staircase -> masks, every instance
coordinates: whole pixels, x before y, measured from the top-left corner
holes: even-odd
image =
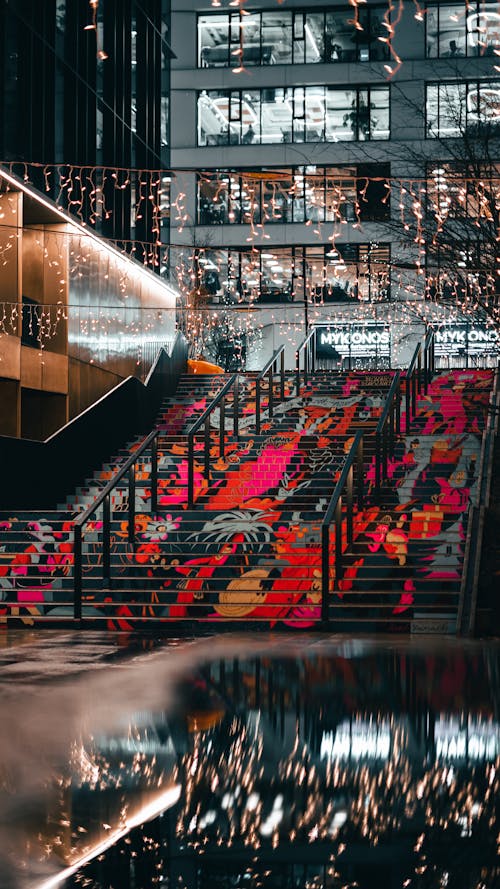
[[[165,624],[178,630],[206,627],[211,633],[218,627],[327,627],[342,630],[456,631],[460,601],[469,505],[475,499],[481,468],[482,440],[494,378],[490,371],[460,371],[434,376],[426,394],[421,390],[409,431],[402,397],[401,431],[391,444],[384,484],[376,486],[376,431],[393,377],[392,372],[313,373],[296,396],[293,376],[286,375],[283,401],[277,386],[273,412],[269,417],[269,394],[263,396],[260,432],[255,429],[256,377],[250,374],[240,377],[237,438],[232,423],[233,392],[227,397],[225,415],[218,408],[210,414],[210,450],[206,455],[202,435],[194,437],[194,502],[188,507],[189,430],[230,377],[183,376],[173,397],[165,400],[157,420],[158,478],[157,511],[151,515],[152,452],[140,454],[135,465],[133,536],[129,528],[129,486],[125,476],[110,494],[110,557],[103,560],[103,506],[84,524],[82,543],[81,618],[86,625],[127,629]],[[54,512],[0,514],[0,622],[57,624],[74,622],[75,613],[74,519],[90,506],[131,454],[139,450],[142,436],[118,453]],[[335,534],[331,534],[325,554],[324,517],[357,433],[363,434],[363,503],[353,507],[352,542],[347,534],[345,497],[343,507],[341,571],[335,558]]]

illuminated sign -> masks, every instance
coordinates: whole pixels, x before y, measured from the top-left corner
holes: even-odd
[[[482,325],[471,325],[465,323],[461,324],[447,325],[435,331],[435,355],[448,357],[460,355],[496,355],[500,349],[500,339],[498,330]]]
[[[364,324],[344,324],[316,326],[316,354],[318,358],[336,360],[347,358],[390,358],[391,346],[391,337],[390,328],[382,322],[368,322]]]

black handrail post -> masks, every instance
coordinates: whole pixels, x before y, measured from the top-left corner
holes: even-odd
[[[336,506],[335,513],[335,570],[337,585],[338,588],[338,581],[342,579],[343,575],[342,544],[342,495],[340,495]]]
[[[364,486],[363,482],[364,458],[364,441],[361,435],[359,442],[356,458],[357,489],[358,510],[361,511],[364,507]]]
[[[296,394],[298,398],[300,391],[300,350],[297,350],[296,355]]]
[[[233,435],[236,440],[240,439],[239,438],[239,377],[236,377],[234,386],[233,403]]]
[[[81,525],[74,525],[73,569],[74,581],[74,617],[75,621],[81,621],[82,615],[82,530]]]
[[[375,436],[375,501],[378,505],[380,502],[381,470],[381,461],[382,457],[381,452],[381,436],[378,431]]]
[[[110,546],[110,494],[104,500],[102,505],[103,509],[103,536],[102,541],[103,575],[103,582],[107,583],[109,588],[111,584],[111,569]]]
[[[393,457],[394,453],[395,437],[395,406],[394,402],[390,410],[389,425],[389,456]]]
[[[260,379],[256,379],[256,433],[260,435],[261,427],[261,400]]]
[[[396,434],[399,435],[401,431],[401,382],[399,379],[397,388],[396,407]]]
[[[154,516],[157,513],[158,509],[158,435],[155,435],[151,443],[151,511]]]
[[[280,373],[281,377],[280,390],[280,394],[281,402],[284,402],[285,398],[285,354],[282,350],[280,358]]]
[[[330,559],[329,555],[330,535],[330,530],[328,525],[323,525],[321,533],[322,547],[322,586],[321,609],[321,619],[323,624],[327,626],[329,619],[329,575]]]
[[[351,465],[347,479],[347,491],[346,495],[347,515],[347,540],[348,546],[351,546],[353,541],[353,465]]]
[[[194,456],[193,435],[189,433],[188,438],[188,509],[193,509],[194,493]]]
[[[269,419],[273,418],[274,412],[274,365],[271,365],[268,375],[268,411]]]
[[[405,391],[406,413],[406,435],[410,432],[411,425],[410,408],[410,391],[411,381],[407,374],[405,381]]]
[[[417,393],[420,393],[421,389],[422,369],[422,353],[419,349],[417,364]]]
[[[224,459],[225,451],[225,397],[220,401],[219,416],[219,455],[221,459]]]
[[[209,415],[205,418],[203,438],[204,456],[204,478],[208,481],[210,477],[210,447],[211,443],[210,436],[210,417]],[[193,449],[193,468],[194,466],[194,447]],[[194,478],[194,467],[193,469],[193,480]]]
[[[128,489],[129,493],[128,528],[128,537],[129,543],[133,545],[135,540],[135,480],[135,462],[129,467],[129,485]]]

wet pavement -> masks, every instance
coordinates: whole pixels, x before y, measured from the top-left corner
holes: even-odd
[[[0,641],[0,889],[147,889],[157,886],[179,889],[219,889],[260,886],[266,889],[336,889],[356,887],[492,889],[499,885],[500,644],[435,638],[373,640],[316,635],[223,636],[196,640],[160,640],[105,633],[3,631]]]

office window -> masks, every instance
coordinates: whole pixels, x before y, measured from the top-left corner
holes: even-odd
[[[283,9],[244,14],[238,12],[205,14],[198,16],[198,66],[203,67],[237,67],[242,60],[245,66],[284,64],[311,64],[353,61],[362,62],[385,60],[388,56],[388,46],[379,39],[388,35],[382,20],[387,7],[372,7],[360,8],[358,16],[359,28],[353,26],[353,8],[347,5],[334,12],[327,9],[311,11],[306,8],[299,10]]]
[[[333,248],[331,244],[310,246],[272,247],[255,250],[240,248],[214,250],[202,249],[197,251],[196,261],[200,283],[206,288],[212,302],[225,304],[278,302],[289,303],[307,299],[312,302],[380,301],[388,299],[390,292],[390,246],[386,244],[337,244]],[[182,260],[177,262],[178,270],[183,267]]]
[[[500,201],[500,164],[492,164],[478,169],[477,164],[471,164],[469,168],[458,169],[458,165],[447,163],[434,163],[428,167],[427,188],[427,211],[440,219],[452,218],[483,219],[493,220],[497,214]]]
[[[347,221],[353,223],[357,221],[384,220],[389,217],[389,192],[390,164],[361,164],[356,166],[320,167],[309,165],[295,168],[263,169],[256,172],[237,173],[225,171],[200,173],[198,177],[198,206],[197,223],[201,225],[225,224],[278,223],[290,223]]]
[[[500,81],[477,81],[465,83],[427,84],[426,112],[427,116],[427,136],[431,138],[450,138],[462,136],[465,131],[471,132],[480,127],[497,128],[500,123]]]
[[[435,4],[427,6],[426,27],[426,50],[428,58],[456,58],[481,55],[492,56],[500,45],[500,19],[497,3],[467,0],[467,2],[448,4]]]
[[[198,145],[259,144],[286,142],[314,142],[384,140],[390,137],[389,114],[389,86],[348,89],[335,87],[311,86],[282,89],[244,90],[218,90],[202,91],[198,97]]]

